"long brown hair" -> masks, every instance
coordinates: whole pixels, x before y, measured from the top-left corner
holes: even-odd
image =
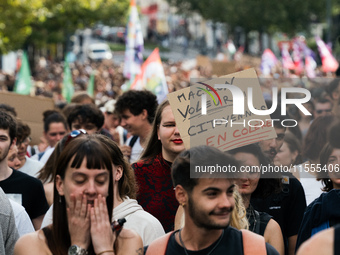
[[[170,105],[168,100],[164,100],[158,107],[156,111],[154,120],[152,126],[152,130],[149,137],[147,145],[141,156],[142,161],[143,160],[155,157],[157,155],[162,152],[162,144],[160,140],[158,138],[158,130],[160,123],[162,119],[162,113],[165,107]]]
[[[112,217],[114,195],[113,190],[112,161],[111,156],[105,145],[94,135],[83,135],[85,136],[80,136],[70,141],[61,153],[57,161],[54,177],[54,196],[53,219],[53,223],[50,231],[44,231],[47,239],[50,251],[55,255],[62,255],[67,254],[68,249],[71,245],[71,243],[67,220],[66,203],[64,196],[60,196],[56,188],[56,176],[59,175],[62,180],[65,178],[65,174],[68,167],[79,168],[86,157],[86,167],[89,169],[108,169],[110,174],[109,181],[109,188],[108,195],[106,199],[107,207],[110,220]],[[88,249],[88,254],[90,255],[95,254],[92,243],[91,243]]]

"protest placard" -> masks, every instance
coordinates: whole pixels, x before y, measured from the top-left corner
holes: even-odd
[[[214,79],[202,81],[197,80],[191,83],[190,87],[168,94],[168,98],[182,139],[186,148],[202,145],[207,145],[215,147],[223,151],[226,151],[249,144],[276,137],[276,135],[272,120],[269,115],[255,115],[248,107],[249,92],[247,88],[252,88],[253,105],[255,109],[262,110],[267,109],[256,73],[254,69],[249,69]],[[228,85],[232,85],[236,86],[241,94],[238,94],[236,98],[229,88],[216,88],[216,84]],[[242,98],[244,107],[243,114],[233,114],[242,109],[234,109],[237,103],[232,100],[237,100],[238,106]],[[203,114],[205,109],[207,114]]]
[[[236,72],[236,62],[234,61],[228,62],[213,60],[212,62],[211,60],[212,70],[212,75],[222,76],[223,75],[230,74]]]
[[[206,56],[202,55],[198,55],[196,58],[196,62],[197,64],[195,65],[199,66],[204,67],[211,65],[210,58]]]
[[[43,134],[43,112],[46,110],[50,110],[54,109],[54,101],[50,98],[33,96],[20,95],[15,93],[7,92],[0,92],[0,102],[14,107],[17,113],[17,117],[21,119],[24,123],[28,124],[31,130],[31,136],[32,140],[31,145],[40,143],[40,138]]]

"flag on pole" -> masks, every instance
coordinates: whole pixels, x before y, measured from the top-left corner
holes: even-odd
[[[159,53],[159,49],[157,47],[150,55],[143,64],[141,68],[141,74],[137,75],[134,81],[131,85],[130,89],[141,90],[146,89],[154,93],[157,97],[158,102],[161,103],[165,99],[168,92],[168,87],[167,85],[163,67]]]
[[[143,61],[143,57],[142,53],[144,48],[143,43],[144,45],[140,21],[138,15],[138,11],[135,2],[135,0],[131,0],[130,5],[129,14],[129,18],[126,31],[126,44],[124,66],[123,75],[128,79],[130,79],[130,84],[132,83],[136,75],[141,72],[141,65]]]
[[[72,79],[72,74],[70,69],[69,64],[67,60],[65,60],[64,65],[63,84],[62,90],[62,94],[64,98],[67,102],[70,102],[72,97],[74,93],[74,89]]]
[[[277,59],[273,52],[269,49],[265,49],[262,55],[261,62],[261,68],[262,74],[267,75],[271,74],[272,68],[276,65],[277,61]]]
[[[94,96],[94,92],[95,78],[95,71],[93,71],[90,76],[90,77],[87,88],[87,93],[91,96],[93,97]]]
[[[28,60],[27,55],[25,52],[23,52],[20,70],[15,84],[14,91],[15,92],[19,94],[25,95],[29,95],[32,87],[31,74]]]
[[[315,38],[318,48],[321,57],[322,63],[322,67],[324,72],[335,72],[339,66],[339,64],[336,60],[331,53],[329,49],[321,39],[320,37],[316,36]]]

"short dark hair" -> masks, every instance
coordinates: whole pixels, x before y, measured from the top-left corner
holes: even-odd
[[[18,120],[17,123],[17,142],[23,141],[25,139],[30,136],[31,132],[31,130],[29,126],[25,123],[20,120]]]
[[[155,115],[156,109],[158,105],[157,101],[157,97],[151,92],[146,90],[139,90],[141,91],[133,90],[129,90],[121,95],[117,100],[116,105],[115,105],[117,113],[120,115],[126,110],[130,110],[130,111],[133,115],[137,115],[141,114],[144,109],[147,111],[148,115],[148,119],[149,123],[152,123]]]
[[[189,193],[191,193],[194,187],[198,184],[199,178],[190,178],[190,164],[193,164],[195,166],[226,165],[235,166],[239,171],[239,163],[234,158],[234,157],[227,153],[223,153],[220,149],[204,145],[191,148],[180,153],[173,163],[171,173],[173,184],[175,186],[180,185]],[[227,173],[217,173],[212,174],[202,173],[200,177],[215,178],[225,178],[234,179],[236,175],[231,172],[226,174]]]
[[[94,123],[98,130],[101,129],[104,123],[104,116],[103,114],[98,107],[92,104],[86,104],[84,105],[77,105],[72,109],[67,118],[67,121],[70,129],[72,129],[72,124],[75,120],[79,120],[80,123]]]
[[[252,196],[261,197],[266,197],[272,194],[273,193],[277,193],[280,191],[281,187],[281,183],[280,178],[262,178],[265,176],[261,176],[257,187],[253,193]],[[246,153],[252,154],[253,155],[258,159],[261,166],[268,166],[272,163],[271,162],[268,157],[267,158],[261,149],[261,147],[256,143],[252,144],[251,144],[233,149],[228,152],[233,155],[234,155],[241,152]],[[280,177],[278,173],[277,177]]]
[[[6,111],[10,113],[14,116],[17,117],[17,114],[15,108],[7,104],[0,104],[0,110]]]
[[[49,131],[51,123],[62,123],[67,131],[68,127],[67,129],[67,123],[65,117],[60,112],[52,110],[48,110],[43,113],[44,119],[43,117],[44,125],[44,129],[45,133]]]
[[[17,121],[15,117],[11,114],[5,111],[1,111],[0,109],[0,129],[7,130],[8,128],[9,132],[10,139],[11,145],[17,134]]]

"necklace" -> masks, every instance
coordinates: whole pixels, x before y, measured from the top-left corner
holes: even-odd
[[[217,247],[221,241],[223,237],[224,233],[224,228],[222,232],[222,233],[215,245],[210,251],[207,255],[213,254],[212,253]],[[186,255],[189,255],[183,241],[181,237],[181,233],[182,229],[180,229],[179,232],[179,239],[182,246]]]

